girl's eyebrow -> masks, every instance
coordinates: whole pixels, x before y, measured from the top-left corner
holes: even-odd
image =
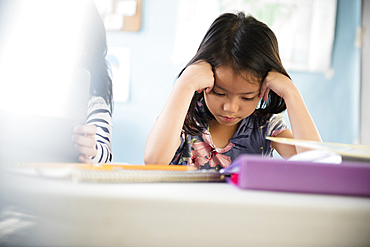
[[[253,91],[255,92],[250,92],[240,93],[240,95],[251,94],[259,93],[259,91]],[[229,91],[215,84],[214,87],[216,87],[226,92],[230,92]]]

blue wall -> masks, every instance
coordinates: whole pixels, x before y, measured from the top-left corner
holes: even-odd
[[[130,100],[126,103],[116,103],[114,107],[113,120],[113,161],[142,164],[145,142],[149,132],[167,99],[177,75],[183,66],[175,66],[171,61],[176,28],[177,12],[179,1],[175,0],[165,0],[147,1],[143,0],[142,27],[139,32],[107,32],[108,46],[122,46],[131,49],[131,81]],[[331,80],[327,80],[323,74],[304,73],[290,72],[291,77],[301,92],[324,141],[348,143],[354,143],[359,137],[359,105],[360,71],[360,50],[354,46],[356,27],[360,25],[361,17],[361,0],[338,0],[337,22],[333,55],[333,68],[335,73]]]
[[[356,27],[361,25],[361,0],[338,0],[335,36],[332,65],[335,75],[328,81],[323,74],[289,72],[295,84],[299,89],[316,124],[324,141],[330,142],[351,143],[356,143],[359,139],[359,120],[360,98],[360,49],[355,47],[354,44],[356,33]]]
[[[113,162],[126,162],[139,164],[143,163],[143,157],[145,142],[150,130],[161,110],[169,94],[177,75],[182,67],[176,67],[172,64],[171,59],[175,35],[178,1],[166,0],[157,0],[155,1],[143,1],[142,18],[142,29],[138,32],[107,32],[107,40],[109,46],[122,46],[130,49],[131,65],[131,71],[130,98],[128,103],[117,103],[114,105],[113,120]]]

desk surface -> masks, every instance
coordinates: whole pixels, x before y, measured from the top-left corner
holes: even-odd
[[[6,228],[0,228],[1,233],[0,242],[17,245],[58,246],[311,246],[370,246],[370,198],[307,194],[241,190],[227,183],[160,183],[114,184],[76,183],[65,180],[56,180],[3,173],[0,184],[0,194],[2,210],[0,224],[16,219],[18,223],[13,225],[13,232]]]

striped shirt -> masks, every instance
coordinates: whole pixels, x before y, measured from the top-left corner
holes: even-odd
[[[112,156],[111,137],[113,128],[111,119],[112,117],[111,112],[109,107],[103,98],[94,96],[90,98],[88,103],[87,124],[95,125],[97,128],[97,132],[95,136],[97,153],[95,157],[92,157],[94,164],[108,163],[112,161]]]

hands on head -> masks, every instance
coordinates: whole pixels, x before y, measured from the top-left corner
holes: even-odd
[[[214,84],[214,73],[211,64],[205,61],[201,60],[186,68],[183,72],[180,78],[188,82],[190,81],[193,82],[194,89],[200,94],[203,90],[205,93],[209,93],[212,91]],[[278,95],[283,98],[287,97],[291,90],[297,90],[292,81],[288,77],[283,74],[276,71],[270,71],[264,80],[261,86],[260,92],[258,96],[259,98],[263,98],[264,102],[268,100],[270,90],[274,91]]]
[[[193,84],[194,90],[200,93],[204,90],[207,93],[211,92],[212,89],[214,85],[214,75],[211,64],[205,61],[201,60],[191,65],[185,69],[179,78],[179,80],[181,80],[187,83],[190,82]]]
[[[81,154],[78,158],[80,162],[92,164],[93,162],[92,157],[96,156],[97,152],[96,145],[95,135],[97,131],[97,127],[94,125],[78,125],[73,128],[74,133],[72,136],[72,140],[74,144],[74,148],[80,152]]]
[[[288,98],[291,93],[298,93],[297,89],[293,83],[290,78],[289,78],[285,75],[276,71],[270,71],[265,78],[261,86],[259,97],[259,98],[263,98],[264,102],[268,100],[270,90],[274,91],[277,95],[281,97],[285,100],[287,100],[287,96]]]

